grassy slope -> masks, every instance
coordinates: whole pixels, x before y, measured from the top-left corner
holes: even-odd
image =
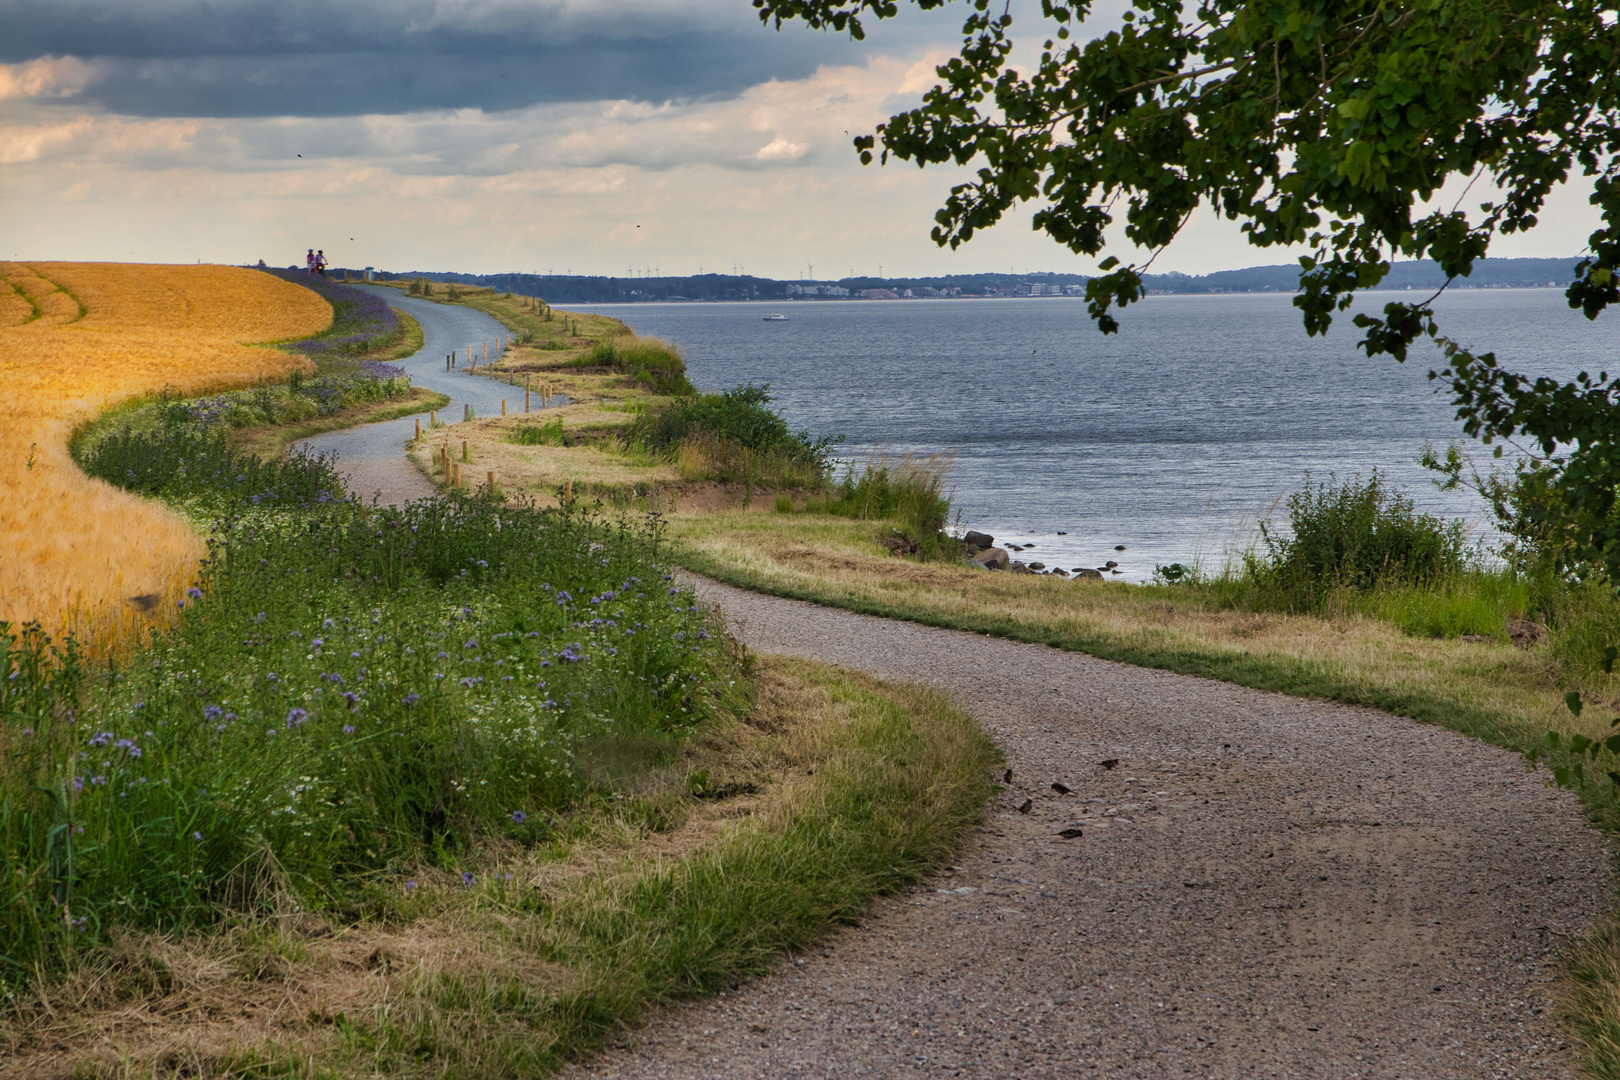
[[[239,1072],[305,1076],[355,1073],[439,1077],[532,1077],[581,1056],[652,1007],[704,993],[767,971],[781,952],[806,946],[833,925],[856,918],[870,898],[908,886],[942,863],[983,811],[998,755],[980,729],[939,695],[801,661],[763,658],[755,662],[757,699],[747,723],[692,745],[657,784],[645,781],[627,798],[608,799],[561,848],[507,852],[512,879],[465,888],[451,875],[426,876],[379,922],[346,925],[333,917],[240,924],[222,934],[185,940],[131,939],[104,964],[55,989],[52,1008],[21,1009],[0,1024],[0,1042],[20,1051],[20,1066],[47,1058],[93,1074],[141,1074],[158,1061],[164,1070],[205,1076]]]

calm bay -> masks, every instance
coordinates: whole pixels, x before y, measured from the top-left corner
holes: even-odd
[[[796,429],[845,436],[840,457],[859,461],[875,450],[956,456],[949,486],[962,525],[1035,547],[1024,557],[1067,568],[1118,559],[1130,580],[1148,577],[1156,563],[1200,561],[1211,569],[1253,538],[1258,521],[1282,514],[1281,499],[1312,477],[1366,475],[1376,466],[1428,511],[1462,517],[1483,530],[1483,506],[1472,493],[1439,493],[1415,460],[1424,444],[1464,438],[1453,409],[1426,376],[1440,354],[1421,344],[1406,364],[1360,355],[1348,312],[1325,338],[1307,338],[1286,294],[1154,296],[1123,311],[1119,335],[1098,334],[1078,298],[809,302],[770,307],[758,303],[605,305],[593,309],[680,345],[694,383],[707,391],[768,382],[775,405]],[[1564,377],[1614,366],[1605,318],[1593,323],[1569,310],[1560,289],[1455,291],[1439,303],[1443,328],[1470,348],[1491,349],[1513,370]],[[1363,309],[1417,294],[1374,293],[1362,299]],[[762,320],[778,310],[790,317],[785,323]],[[1469,444],[1483,464],[1489,452]]]

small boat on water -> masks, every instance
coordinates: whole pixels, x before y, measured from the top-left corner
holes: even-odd
[[[789,316],[779,313],[764,316],[762,321],[789,321]]]

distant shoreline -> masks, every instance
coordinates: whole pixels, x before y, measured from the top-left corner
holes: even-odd
[[[740,274],[655,275],[623,277],[512,272],[489,274],[420,271],[372,272],[381,281],[423,278],[437,282],[494,289],[565,306],[613,303],[635,304],[740,301],[782,304],[809,300],[1082,298],[1090,275],[1041,272],[899,277],[850,275],[833,281],[810,278],[783,280]],[[1297,262],[1193,275],[1172,273],[1144,275],[1148,295],[1184,295],[1268,293],[1297,294],[1301,270]],[[1450,285],[1458,289],[1558,288],[1574,281],[1578,258],[1557,259],[1484,259],[1475,264],[1472,274]],[[1447,282],[1442,269],[1432,261],[1395,262],[1376,291],[1436,290]]]

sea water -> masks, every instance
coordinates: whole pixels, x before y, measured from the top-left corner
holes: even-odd
[[[682,348],[693,382],[705,390],[769,383],[774,404],[795,429],[844,436],[840,457],[857,463],[874,451],[955,455],[948,486],[960,525],[990,532],[1000,541],[1035,545],[1021,557],[1067,568],[1119,562],[1127,580],[1150,577],[1156,564],[1199,563],[1212,570],[1255,541],[1260,521],[1286,522],[1286,497],[1307,479],[1365,477],[1376,467],[1428,512],[1464,517],[1479,538],[1489,541],[1488,516],[1477,494],[1439,492],[1416,460],[1426,443],[1466,440],[1447,397],[1426,375],[1441,359],[1431,345],[1419,344],[1406,363],[1360,354],[1349,314],[1340,315],[1326,338],[1308,338],[1286,294],[1154,296],[1121,312],[1121,333],[1100,335],[1078,298],[616,305],[589,308],[624,319],[641,334],[666,338]],[[1469,348],[1492,350],[1512,369],[1567,378],[1580,370],[1618,370],[1605,317],[1592,323],[1569,309],[1560,289],[1456,291],[1439,302],[1443,329]],[[1377,293],[1363,297],[1363,310],[1416,295]],[[1467,442],[1483,468],[1490,465],[1489,450]],[[780,310],[786,322],[762,319]]]

